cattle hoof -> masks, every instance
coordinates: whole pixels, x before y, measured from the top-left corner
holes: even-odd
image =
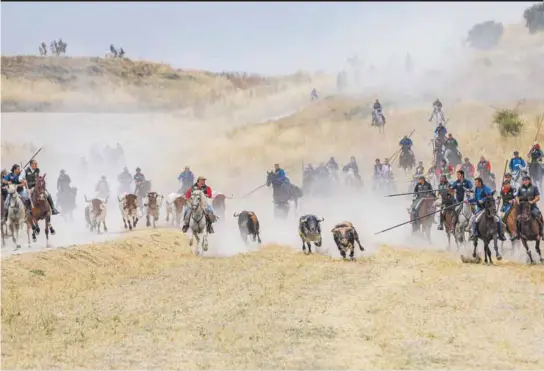
[[[21,248],[21,245],[16,245],[15,251],[16,250]]]
[[[350,261],[356,261],[356,260],[353,256],[352,258],[351,256]]]
[[[57,234],[56,233],[56,231],[52,228],[50,228],[50,233],[53,235]]]

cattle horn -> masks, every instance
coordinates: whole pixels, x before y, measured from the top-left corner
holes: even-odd
[[[241,214],[236,212],[235,212],[233,215],[233,217],[237,217]]]
[[[107,203],[109,198],[109,195],[107,195],[105,199],[104,203]]]
[[[118,195],[117,197],[119,204],[121,201],[121,200]]]
[[[320,222],[323,222],[325,220],[323,219],[325,218],[322,217],[318,218],[319,223]]]
[[[89,202],[85,194],[84,196],[85,202]]]

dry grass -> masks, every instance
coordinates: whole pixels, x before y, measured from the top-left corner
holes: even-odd
[[[200,116],[205,107],[215,104],[231,109],[247,105],[248,100],[262,98],[292,90],[304,90],[304,94],[308,96],[312,85],[319,84],[324,77],[298,73],[293,75],[278,77],[267,77],[243,73],[223,73],[217,74],[204,71],[190,71],[175,69],[168,65],[141,61],[93,58],[51,57],[19,57],[2,57],[2,111],[81,111],[174,110],[187,109],[192,110],[195,115]]]
[[[543,369],[544,353],[540,342],[544,327],[544,271],[542,266],[530,266],[504,262],[495,267],[464,265],[445,253],[383,248],[375,255],[349,264],[318,255],[307,257],[289,248],[275,245],[266,246],[257,252],[225,259],[200,259],[193,257],[178,231],[159,230],[139,232],[128,240],[12,257],[3,260],[2,321],[2,368],[155,369],[258,369],[357,369],[415,369],[422,368],[473,369]]]

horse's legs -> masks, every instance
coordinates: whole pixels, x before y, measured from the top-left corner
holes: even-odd
[[[498,245],[498,240],[497,235],[494,235],[493,238],[494,250],[495,248],[496,256],[497,260],[502,260],[502,257],[500,253],[499,254]]]
[[[31,225],[27,219],[26,224],[27,233],[28,243],[28,248],[32,247],[31,246],[31,236],[30,238],[31,232],[30,234],[31,229]]]
[[[207,251],[208,249],[208,234],[206,233],[204,233],[202,239],[202,247],[203,251]]]
[[[102,222],[103,224],[104,233],[105,232],[109,231],[108,230],[106,225],[105,220]]]
[[[492,260],[491,259],[491,251],[489,247],[489,240],[484,240],[484,249],[485,263],[493,264]],[[489,257],[489,261],[488,259]]]
[[[525,248],[531,264],[534,264],[534,261],[526,239],[522,239],[522,243]]]
[[[540,241],[541,240],[537,239],[535,245],[535,249],[539,256],[541,264],[542,263],[544,263],[544,257],[543,259],[540,247]]]
[[[150,227],[151,225],[150,221],[150,217],[148,213],[146,216],[146,227]]]
[[[49,226],[50,221],[49,216],[46,216],[45,221],[45,229],[46,243],[46,247],[49,247],[49,230],[50,224]]]
[[[478,241],[476,238],[473,242],[474,249],[473,252],[473,258],[476,258],[477,256],[477,249]]]

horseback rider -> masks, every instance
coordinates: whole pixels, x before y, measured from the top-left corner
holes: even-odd
[[[444,151],[444,156],[445,158],[449,158],[450,153],[453,152],[457,152],[458,154],[458,144],[457,140],[453,137],[452,133],[449,133],[447,138],[444,143],[445,153]]]
[[[488,176],[494,178],[494,174],[491,173],[491,163],[482,155],[480,158],[480,160],[477,165],[477,169],[479,176],[483,178]]]
[[[315,88],[313,88],[311,92],[311,100],[318,99],[318,97],[317,92]]]
[[[465,172],[462,170],[458,170],[456,174],[458,178],[450,184],[450,188],[455,190],[455,196],[456,202],[463,202],[465,197],[465,192],[471,192],[473,186],[471,182],[465,178]]]
[[[184,171],[179,174],[178,179],[178,180],[181,184],[181,193],[185,192],[193,185],[194,181],[194,173],[191,171],[189,166],[185,166]]]
[[[539,190],[537,186],[532,184],[531,177],[526,175],[523,178],[521,187],[517,190],[516,200],[518,207],[518,221],[520,217],[520,202],[528,201],[531,206],[531,212],[537,221],[539,228],[539,233],[542,240],[544,240],[543,229],[543,221],[541,212],[536,204],[540,201],[540,195]]]
[[[540,146],[536,141],[531,148],[528,154],[528,158],[533,162],[541,162],[544,156],[544,153]]]
[[[332,171],[336,172],[339,170],[339,166],[334,157],[330,157],[330,158],[326,165],[327,168],[332,170]]]
[[[126,192],[126,193],[130,192],[130,184],[132,183],[133,179],[132,175],[129,172],[128,168],[124,167],[122,172],[118,175],[117,179],[120,187],[120,193],[122,193]]]
[[[25,170],[22,174],[21,180],[25,180],[27,188],[30,192],[35,186],[37,177],[39,176],[40,172],[37,161],[33,159],[30,162],[30,167],[25,169]],[[51,194],[46,190],[45,191],[47,196],[47,200],[50,206],[52,215],[56,215],[60,213],[56,208],[53,201]]]
[[[461,170],[463,170],[466,175],[466,178],[470,180],[473,180],[475,176],[475,167],[470,161],[468,157],[466,157],[464,158],[464,162],[461,166]]]
[[[517,192],[518,188],[519,188],[517,183],[512,179],[512,174],[508,172],[509,173],[505,173],[504,178],[504,182],[508,182],[510,185],[510,187],[515,191],[513,192]]]
[[[401,145],[401,150],[403,153],[407,153],[412,157],[414,157],[414,155],[411,149],[413,142],[407,135],[404,135],[404,136],[399,143],[400,147]]]
[[[105,199],[109,196],[110,192],[110,188],[105,175],[102,175],[100,180],[97,184],[95,188],[95,192],[97,193],[97,197]]]
[[[419,161],[418,164],[417,168],[416,166],[414,177],[420,176],[424,176],[424,169],[423,162],[421,161]]]
[[[357,179],[361,180],[361,177],[359,173],[359,169],[354,156],[351,156],[350,161],[348,164],[343,167],[342,171],[346,173],[347,173],[349,169],[352,169],[354,173],[354,174],[357,178]]]
[[[11,172],[3,177],[2,180],[3,192],[4,190],[4,186],[11,184],[17,185],[17,192],[22,198],[27,209],[27,211],[30,207],[30,201],[27,193],[24,187],[26,183],[23,177],[20,166],[16,164],[14,164],[11,169]],[[7,222],[8,213],[11,194],[7,193],[7,188],[6,190],[6,196],[4,204],[4,208],[3,223]]]
[[[439,138],[442,141],[444,141],[447,133],[447,129],[446,128],[441,121],[438,126],[435,128],[434,132],[435,136]]]
[[[114,57],[118,57],[117,56],[118,53],[113,44],[110,44],[110,51]]]
[[[503,187],[501,188],[500,197],[502,204],[500,211],[501,215],[500,214],[501,219],[505,221],[508,214],[511,210],[514,204],[516,195],[516,190],[512,186],[510,181],[506,180],[503,183]],[[511,236],[512,241],[520,237],[516,234]]]
[[[440,166],[437,170],[437,175],[444,175],[446,176],[448,180],[452,177],[454,170],[450,163],[449,165],[445,159],[442,159],[440,162]]]
[[[291,182],[290,181],[287,177],[285,171],[281,168],[280,167],[278,163],[277,163],[275,164],[274,165],[274,174],[278,183],[283,183],[288,184]]]
[[[196,183],[186,192],[185,197],[188,201],[191,197],[193,190],[199,190],[203,192],[208,199],[212,199],[212,190],[206,183],[206,178],[203,176],[199,176]],[[214,232],[212,224],[214,219],[214,211],[211,205],[206,201],[205,216],[206,216],[207,230],[209,234],[213,234]],[[185,233],[188,230],[190,221],[190,208],[187,204],[184,215],[184,224],[181,230]]]
[[[519,156],[519,151],[514,151],[513,155],[515,156],[510,160],[509,164],[509,168],[512,173],[514,176],[514,178],[518,178],[520,171],[525,169],[527,165],[526,164],[525,160]]]
[[[388,158],[385,158],[382,167],[382,175],[383,179],[391,179],[393,175],[391,163],[390,165],[389,160]]]
[[[414,187],[412,204],[410,210],[413,219],[417,218],[417,214],[422,201],[425,199],[431,198],[433,199],[436,197],[433,193],[432,185],[426,181],[425,176],[420,176],[418,184]]]
[[[428,177],[429,176],[433,176],[437,174],[438,173],[438,169],[436,163],[437,162],[433,160],[430,167],[429,168],[427,172]]]
[[[329,175],[329,171],[324,162],[320,162],[319,166],[315,169],[316,175],[318,179],[324,180],[328,179]]]
[[[134,193],[137,194],[137,192],[141,184],[146,181],[145,175],[142,172],[141,174],[141,169],[142,168],[138,167],[136,168],[136,172],[133,178],[133,179],[135,183],[135,189]]]
[[[377,97],[373,105],[373,113],[375,116],[376,117],[380,114],[383,119],[385,125],[385,117],[382,112],[382,106]]]
[[[464,201],[476,205],[476,211],[472,217],[472,228],[471,235],[469,239],[474,241],[478,239],[477,228],[477,220],[484,211],[483,205],[486,198],[489,197],[493,197],[493,193],[489,187],[485,186],[481,177],[475,178],[475,183],[474,198]],[[502,223],[499,217],[496,215],[495,217],[497,222],[498,230],[498,236],[499,240],[503,241],[507,240],[506,239],[503,232]]]
[[[71,180],[70,176],[66,173],[64,169],[62,169],[57,180],[57,190],[58,194],[64,193],[70,191],[70,186]]]
[[[443,230],[443,225],[445,216],[444,211],[445,207],[453,205],[454,201],[453,197],[448,197],[448,192],[451,187],[445,175],[441,175],[438,187],[437,195],[441,198],[440,222],[437,228],[439,230]]]
[[[433,103],[433,109],[436,109],[441,110],[443,105],[442,104],[440,100],[438,99],[440,98],[436,98],[436,99]]]

